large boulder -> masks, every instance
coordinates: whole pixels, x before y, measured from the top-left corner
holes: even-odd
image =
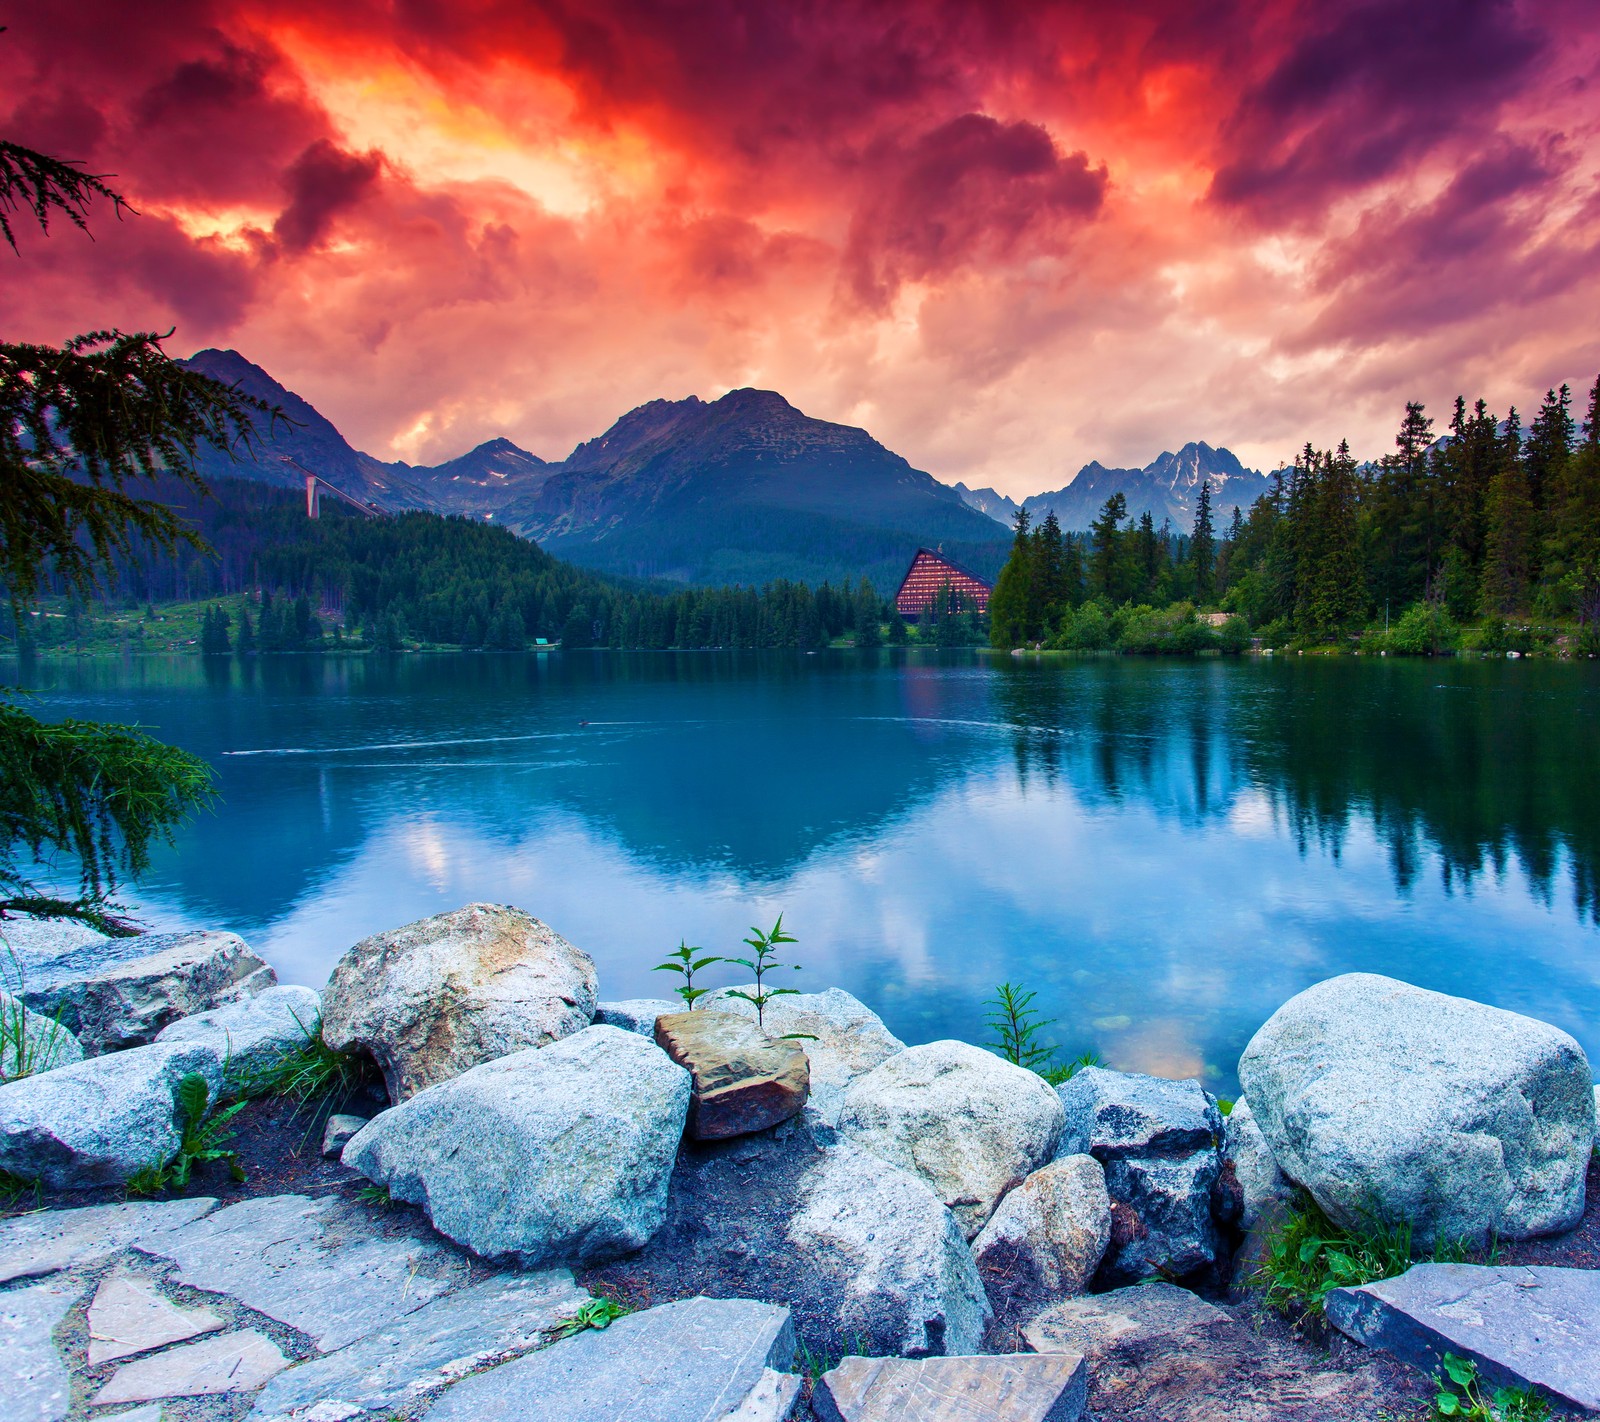
[[[76,1037],[56,1019],[31,1011],[21,999],[0,991],[0,1084],[83,1060],[85,1054]]]
[[[1240,1061],[1240,1077],[1266,1143],[1284,1173],[1307,1188],[1330,1219],[1351,1228],[1376,1221],[1407,1224],[1420,1247],[1442,1240],[1518,1239],[1570,1229],[1584,1214],[1585,1174],[1595,1134],[1593,1079],[1584,1051],[1568,1034],[1534,1019],[1371,974],[1347,974],[1318,983],[1285,1003],[1252,1038]]]
[[[235,934],[218,931],[192,931],[95,942],[26,966],[22,998],[32,1010],[59,1020],[74,1033],[89,1056],[151,1043],[163,1029],[180,1018],[252,997],[276,983],[276,973]]]
[[[1063,1108],[1055,1093],[1037,1074],[1012,1065],[992,1053],[959,1041],[938,1041],[904,1050],[851,1083],[838,1120],[841,1135],[882,1159],[920,1176],[955,1214],[969,1240],[979,1232],[1004,1194],[1053,1156],[1062,1127]]]
[[[304,1047],[316,1038],[320,1013],[320,995],[304,986],[274,986],[247,1000],[183,1018],[164,1029],[156,1039],[158,1043],[181,1042],[207,1046],[215,1056],[230,1082],[244,1085],[283,1056]]]
[[[1082,1293],[1100,1265],[1111,1237],[1111,1208],[1102,1165],[1091,1156],[1080,1154],[1060,1158],[1035,1171],[1005,1197],[973,1243],[973,1252],[996,1313],[1009,1319],[1025,1317],[1049,1301]]]
[[[206,1077],[214,1098],[225,1085],[220,1063],[214,1052],[203,1044],[174,1043],[150,1045],[92,1058],[0,1086],[0,1169],[59,1190],[121,1184],[143,1167],[165,1164],[175,1153],[181,1140],[174,1091],[182,1077],[194,1071]]]
[[[836,987],[820,992],[778,996],[768,1003],[764,1013],[766,1030],[775,1037],[794,1034],[810,1062],[810,1091],[808,1106],[830,1124],[837,1124],[845,1093],[852,1082],[905,1049],[905,1044],[888,1030],[880,1017],[854,996]],[[731,995],[736,991],[755,992],[753,983],[747,987],[722,989],[703,1000],[705,1005],[754,1017],[756,1008],[746,1000]]]
[[[383,1072],[391,1101],[396,1103],[482,1063],[559,1040],[589,1026],[596,1005],[596,973],[590,957],[521,909],[489,904],[473,904],[364,939],[347,951],[335,968],[323,996],[323,1039],[334,1050],[369,1054]]]
[[[752,1021],[736,1014],[707,1009],[663,1015],[655,1024],[655,1041],[669,1057],[691,1073],[692,1089],[688,1120],[689,1135],[698,1140],[720,1139],[766,1129],[800,1112],[806,1104],[809,1081],[807,1057],[796,1042],[773,1040]]]
[[[1058,1089],[1065,1113],[1060,1153],[1087,1153],[1103,1164],[1112,1213],[1111,1240],[1094,1283],[1099,1288],[1114,1288],[1154,1277],[1198,1277],[1214,1269],[1222,1249],[1213,1214],[1213,1199],[1223,1167],[1219,1148],[1223,1122],[1215,1102],[1194,1080],[1178,1081],[1087,1067]]]
[[[844,1142],[809,1111],[766,1132],[709,1143],[684,1142],[673,1174],[665,1223],[643,1252],[600,1269],[598,1277],[625,1291],[641,1292],[658,1300],[703,1294],[756,1296],[789,1305],[800,1337],[812,1354],[837,1356],[851,1349],[916,1356],[977,1351],[988,1319],[988,1303],[969,1248],[955,1219],[920,1179]]]
[[[389,1189],[392,1198],[421,1205],[438,1231],[483,1257],[529,1266],[597,1262],[642,1247],[662,1224],[673,1163],[688,1109],[690,1075],[639,1035],[599,1025],[540,1049],[528,1049],[472,1068],[375,1117],[345,1147],[343,1162]]]

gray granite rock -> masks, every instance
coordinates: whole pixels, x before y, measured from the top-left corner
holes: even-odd
[[[1117,1156],[1185,1155],[1198,1150],[1215,1149],[1223,1132],[1222,1118],[1215,1102],[1194,1079],[1177,1081],[1090,1066],[1081,1069],[1057,1090],[1064,1108],[1064,1122],[1057,1155],[1091,1154],[1103,1162]]]
[[[375,935],[351,947],[335,967],[323,996],[323,1038],[332,1049],[369,1054],[384,1074],[391,1102],[397,1103],[480,1064],[548,1044],[589,1026],[596,1004],[596,972],[589,956],[520,908],[479,903]]]
[[[1112,1207],[1112,1237],[1094,1284],[1101,1289],[1127,1286],[1145,1278],[1194,1276],[1214,1269],[1222,1249],[1213,1214],[1213,1194],[1221,1175],[1222,1118],[1214,1101],[1195,1080],[1178,1081],[1087,1067],[1058,1089],[1066,1116],[1059,1153],[1080,1149],[1103,1163]]]
[[[126,1248],[137,1238],[150,1237],[186,1225],[208,1213],[217,1204],[213,1198],[195,1198],[160,1202],[139,1202],[33,1213],[0,1222],[0,1283],[47,1274],[78,1265],[97,1263]]]
[[[350,1141],[343,1162],[389,1188],[393,1198],[421,1205],[438,1230],[485,1258],[517,1262],[525,1267],[604,1260],[641,1247],[663,1221],[671,1171],[689,1104],[690,1075],[644,1038],[613,1027],[590,1027],[541,1049],[527,1050],[473,1068],[380,1114]]]
[[[162,1351],[122,1365],[91,1400],[97,1408],[119,1403],[250,1392],[285,1367],[288,1361],[273,1340],[254,1329],[226,1333]]]
[[[795,1417],[802,1386],[802,1378],[795,1374],[766,1368],[752,1390],[735,1409],[725,1414],[720,1422],[790,1422]]]
[[[775,998],[765,1008],[766,1029],[774,1035],[802,1034],[799,1043],[810,1061],[810,1096],[807,1106],[828,1123],[836,1126],[846,1090],[858,1078],[905,1049],[905,1044],[888,1030],[880,1017],[854,996],[835,987],[816,993],[803,993]],[[704,1000],[705,1005],[754,1017],[756,1009],[747,1001],[730,995],[735,990],[754,992],[754,985],[719,990]]]
[[[1292,1197],[1293,1185],[1279,1168],[1246,1100],[1240,1097],[1224,1121],[1223,1165],[1230,1170],[1239,1190],[1239,1212],[1237,1223],[1246,1231],[1254,1225],[1265,1209]]]
[[[809,1087],[809,1063],[798,1042],[773,1039],[754,1022],[738,1014],[711,1009],[665,1014],[656,1022],[655,1041],[665,1053],[692,1075],[687,1130],[695,1140],[715,1140],[767,1129],[799,1113],[806,1103]]]
[[[54,1280],[0,1293],[0,1384],[5,1400],[4,1415],[28,1422],[60,1422],[70,1414],[71,1390],[69,1374],[53,1339],[54,1330],[83,1293],[83,1285]]]
[[[1569,1035],[1541,1021],[1371,974],[1348,974],[1316,984],[1285,1003],[1252,1038],[1240,1060],[1240,1076],[1258,1125],[1284,1174],[1304,1185],[1334,1222],[1353,1227],[1375,1218],[1408,1225],[1422,1248],[1440,1239],[1524,1238],[1570,1228],[1583,1216],[1586,1167],[1595,1135],[1593,1075],[1582,1049]]]
[[[89,1335],[88,1362],[93,1367],[223,1328],[223,1317],[206,1308],[181,1308],[165,1296],[152,1282],[118,1272],[102,1281],[87,1311]]]
[[[137,956],[136,950],[125,947],[138,939],[113,939],[80,921],[62,918],[40,918],[29,915],[9,915],[0,920],[0,957],[15,959],[25,977],[35,968],[86,949],[115,952],[119,944],[129,956]]]
[[[0,1084],[83,1060],[85,1054],[75,1036],[61,1023],[50,1017],[34,1012],[19,998],[0,991]]]
[[[1077,1422],[1084,1413],[1087,1383],[1083,1357],[1058,1353],[1047,1355],[968,1356],[919,1359],[848,1357],[821,1378],[811,1401],[820,1422],[981,1422]]]
[[[657,1016],[683,1011],[684,1005],[679,999],[631,999],[597,1003],[593,1020],[595,1025],[609,1025],[647,1037],[653,1041]]]
[[[988,1303],[970,1250],[954,1218],[920,1179],[846,1143],[808,1113],[768,1132],[711,1143],[684,1142],[673,1174],[665,1222],[645,1250],[599,1272],[601,1278],[622,1286],[646,1288],[657,1299],[712,1293],[763,1298],[790,1306],[797,1331],[813,1353],[836,1355],[853,1348],[918,1355],[977,1350],[988,1318]]]
[[[119,1184],[143,1167],[162,1164],[172,1157],[181,1142],[173,1091],[189,1072],[206,1076],[214,1097],[224,1084],[220,1062],[206,1045],[189,1043],[156,1044],[96,1057],[0,1086],[0,1168],[60,1190]]]
[[[273,986],[246,1000],[184,1017],[162,1030],[155,1040],[162,1043],[177,1042],[204,1045],[213,1052],[229,1080],[242,1083],[286,1054],[302,1048],[316,1039],[320,1014],[320,994],[302,986]]]
[[[1100,1265],[1111,1236],[1111,1210],[1103,1166],[1090,1155],[1060,1157],[1034,1172],[1006,1195],[971,1247],[993,1306],[998,1314],[1029,1313],[1051,1300],[1082,1293]]]
[[[793,1366],[795,1342],[787,1308],[741,1299],[694,1298],[631,1314],[602,1331],[590,1330],[451,1386],[425,1415],[429,1422],[550,1422],[555,1419],[626,1419],[630,1422],[721,1422],[762,1385],[766,1370],[785,1371]]]
[[[319,1351],[333,1351],[465,1284],[472,1274],[469,1261],[409,1212],[392,1214],[333,1197],[265,1196],[224,1208],[193,1223],[139,1239],[139,1252],[177,1264],[176,1283],[233,1297],[258,1312],[310,1335]]]
[[[325,1158],[338,1158],[349,1141],[367,1125],[370,1118],[347,1114],[332,1114],[326,1121],[321,1144],[321,1155]]]
[[[522,1354],[544,1343],[546,1332],[588,1302],[590,1296],[574,1284],[568,1270],[494,1277],[441,1297],[330,1354],[279,1373],[256,1398],[249,1422],[290,1422],[319,1407],[353,1418],[363,1412],[388,1414],[485,1365]]]
[[[843,1137],[884,1160],[920,1176],[957,1216],[969,1240],[979,1232],[1005,1192],[1054,1156],[1064,1117],[1061,1101],[1036,1073],[1014,1066],[994,1054],[960,1041],[938,1041],[899,1052],[850,1084],[837,1126]]]
[[[235,934],[216,931],[192,931],[99,942],[28,966],[22,996],[31,1009],[59,1019],[75,1033],[87,1054],[94,1055],[149,1043],[168,1025],[182,1017],[252,997],[276,982],[276,974]]]
[[[1600,1273],[1586,1269],[1427,1263],[1412,1266],[1404,1275],[1358,1288],[1334,1290],[1325,1301],[1326,1317],[1336,1328],[1364,1346],[1379,1349],[1429,1372],[1439,1367],[1446,1351],[1476,1362],[1481,1376],[1493,1386],[1533,1386],[1584,1409],[1600,1409]]]

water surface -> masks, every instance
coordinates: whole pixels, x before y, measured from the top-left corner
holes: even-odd
[[[885,652],[811,655],[650,653],[376,658],[267,657],[213,668],[195,657],[42,664],[27,672],[42,713],[134,722],[205,757],[217,769],[222,804],[184,831],[128,899],[152,924],[223,926],[243,934],[289,980],[319,987],[342,951],[364,935],[476,899],[522,905],[595,956],[604,997],[660,995],[668,979],[650,969],[679,939],[731,954],[750,925],[778,915],[799,938],[794,986],[840,985],[866,1000],[909,1042],[948,1036],[985,1041],[983,998],[1003,979],[1033,987],[1067,1053],[1096,1049],[1115,1067],[1202,1077],[1225,1092],[1248,1036],[1288,995],[1334,972],[1371,970],[1544,1017],[1600,1051],[1600,972],[1595,873],[1600,857],[1600,680],[1590,668],[1541,663],[1083,658],[1042,663],[974,654]]]

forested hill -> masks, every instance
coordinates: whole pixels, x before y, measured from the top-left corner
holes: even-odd
[[[176,509],[211,548],[162,553],[142,547],[119,561],[116,595],[148,602],[216,600],[234,629],[261,616],[261,593],[272,605],[301,604],[298,630],[281,629],[261,650],[305,650],[326,645],[336,628],[370,645],[436,644],[514,649],[539,636],[583,647],[818,646],[845,630],[870,623],[873,637],[886,610],[877,594],[862,583],[850,590],[777,581],[764,588],[657,590],[572,566],[504,528],[465,517],[418,512],[371,518],[326,499],[320,520],[307,520],[302,495],[248,479],[213,479],[212,497],[203,499],[171,479],[159,481],[155,496]]]

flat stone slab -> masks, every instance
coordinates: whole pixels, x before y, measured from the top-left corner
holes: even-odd
[[[181,1308],[169,1300],[149,1281],[118,1274],[103,1281],[87,1311],[89,1329],[88,1364],[96,1366],[223,1328],[224,1320],[211,1310],[202,1308]]]
[[[811,1401],[821,1422],[1078,1422],[1086,1405],[1086,1364],[1079,1354],[1058,1353],[912,1359],[850,1357],[822,1377]]]
[[[53,1340],[53,1332],[84,1291],[61,1280],[48,1282],[0,1294],[0,1385],[5,1399],[4,1416],[28,1422],[58,1422],[68,1416],[71,1397],[70,1377]]]
[[[1152,1282],[1061,1302],[1044,1311],[1022,1329],[1024,1339],[1035,1352],[1082,1354],[1092,1365],[1108,1359],[1136,1364],[1147,1351],[1181,1349],[1197,1334],[1234,1331],[1238,1326],[1232,1316],[1187,1290],[1164,1282]]]
[[[527,1352],[545,1343],[547,1331],[591,1300],[589,1294],[576,1286],[566,1269],[494,1278],[440,1298],[333,1353],[281,1372],[257,1397],[249,1422],[296,1418],[322,1403],[350,1418],[364,1412],[386,1414],[483,1366]]]
[[[333,1351],[467,1283],[472,1269],[467,1259],[409,1212],[390,1214],[340,1199],[284,1195],[258,1198],[225,1208],[183,1227],[139,1239],[135,1246],[141,1253],[175,1262],[178,1283],[230,1296],[273,1319],[311,1335],[319,1352]]]
[[[160,1202],[140,1202],[34,1213],[0,1223],[0,1283],[22,1278],[40,1276],[72,1266],[96,1262],[121,1251],[138,1238],[149,1237],[186,1225],[210,1212],[217,1202],[209,1197]]]
[[[208,1338],[196,1343],[170,1349],[123,1365],[91,1400],[95,1407],[157,1399],[249,1392],[255,1389],[287,1365],[288,1361],[272,1340],[256,1330],[242,1330]]]
[[[721,1422],[744,1405],[769,1371],[785,1371],[793,1365],[795,1342],[787,1308],[755,1301],[698,1297],[629,1315],[602,1331],[590,1330],[452,1386],[424,1416],[431,1422],[550,1422],[556,1418],[602,1422]]]
[[[809,1093],[809,1062],[798,1042],[772,1039],[754,1022],[736,1013],[704,1009],[661,1016],[655,1024],[654,1039],[672,1060],[691,1072],[692,1089],[687,1122],[689,1135],[698,1140],[716,1140],[767,1129],[803,1110]]]
[[[1354,1341],[1381,1350],[1427,1371],[1438,1367],[1446,1350],[1476,1362],[1481,1375],[1496,1386],[1533,1386],[1586,1409],[1600,1409],[1600,1273],[1591,1270],[1536,1266],[1506,1267],[1429,1263],[1415,1265],[1401,1276],[1361,1287],[1334,1290],[1324,1303],[1327,1319]]]

